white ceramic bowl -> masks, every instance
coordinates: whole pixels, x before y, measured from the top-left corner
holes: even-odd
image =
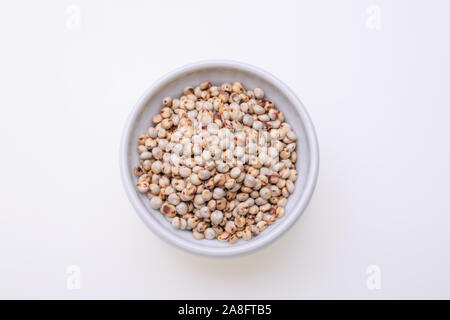
[[[302,103],[288,87],[277,78],[265,71],[250,65],[233,61],[213,60],[199,62],[187,65],[170,72],[150,87],[134,107],[126,123],[123,134],[120,151],[120,165],[122,178],[128,198],[139,215],[146,225],[161,238],[174,245],[190,252],[210,256],[222,257],[238,255],[252,252],[272,242],[289,229],[297,220],[301,216],[313,193],[318,175],[319,157],[317,138],[311,121]],[[159,211],[154,210],[149,207],[149,201],[145,195],[137,192],[135,186],[137,180],[132,169],[139,163],[136,149],[138,136],[144,133],[151,123],[152,116],[160,111],[162,99],[167,96],[177,97],[181,95],[185,87],[195,85],[207,79],[215,84],[238,81],[242,82],[246,88],[262,87],[267,98],[275,103],[275,106],[284,112],[287,121],[292,127],[298,138],[297,145],[298,158],[297,162],[298,178],[295,184],[295,189],[288,199],[285,216],[274,223],[256,237],[249,241],[240,240],[234,244],[223,243],[216,240],[195,240],[190,231],[175,230]]]

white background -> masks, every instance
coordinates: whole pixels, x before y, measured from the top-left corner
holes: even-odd
[[[248,298],[450,298],[450,125],[450,1],[355,0],[351,1],[105,1],[4,1],[0,6],[0,149],[0,298]],[[258,66],[278,76],[294,90],[308,109],[318,132],[321,154],[320,176],[314,198],[298,223],[276,243],[250,256],[219,260],[196,256],[171,247],[149,231],[134,212],[121,185],[118,164],[119,143],[125,119],[144,90],[163,74],[186,63],[213,58],[235,59]],[[381,271],[381,290],[368,290],[366,267],[377,264]],[[81,272],[81,289],[69,290],[66,285],[69,265],[79,265]],[[81,14],[79,29],[74,17],[78,8]]]

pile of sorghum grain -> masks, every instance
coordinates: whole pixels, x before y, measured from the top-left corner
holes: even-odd
[[[285,121],[283,113],[275,108],[274,103],[264,97],[264,91],[260,88],[247,91],[240,82],[226,83],[214,87],[208,80],[195,87],[186,87],[182,96],[177,99],[163,98],[161,111],[152,118],[153,125],[138,140],[139,164],[134,170],[138,177],[137,189],[149,198],[151,208],[160,211],[176,229],[191,230],[195,239],[216,239],[235,243],[239,238],[249,240],[284,215],[287,198],[294,190],[294,183],[297,178],[296,163],[296,135]]]

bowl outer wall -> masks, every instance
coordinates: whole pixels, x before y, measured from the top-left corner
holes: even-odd
[[[219,257],[234,256],[249,253],[263,247],[277,239],[293,225],[301,215],[311,199],[318,178],[319,160],[319,152],[317,138],[313,125],[307,112],[300,100],[287,86],[274,76],[267,72],[258,68],[241,62],[222,60],[211,60],[189,64],[172,71],[157,81],[147,90],[134,107],[125,125],[120,148],[120,165],[121,175],[125,190],[130,201],[144,223],[161,238],[175,246],[196,254]],[[296,133],[304,138],[308,151],[308,156],[304,161],[307,165],[307,172],[299,171],[299,175],[303,180],[301,193],[298,193],[298,180],[296,184],[296,190],[288,199],[288,205],[292,205],[284,217],[268,228],[257,237],[240,245],[217,242],[214,246],[204,245],[205,241],[212,242],[208,240],[192,240],[192,236],[188,239],[178,236],[175,232],[183,232],[172,228],[168,222],[162,217],[152,216],[152,211],[145,202],[146,197],[138,193],[135,188],[135,182],[133,178],[133,168],[138,163],[131,163],[130,158],[137,154],[135,147],[136,136],[132,136],[138,118],[148,106],[148,102],[153,99],[166,87],[178,81],[184,85],[189,85],[182,82],[183,77],[191,77],[197,73],[201,73],[211,69],[219,73],[242,72],[254,76],[256,82],[263,80],[269,83],[289,100],[291,107],[294,107],[301,121],[302,130],[290,123]],[[158,223],[159,219],[164,219],[164,224]],[[162,94],[158,99],[162,99],[166,95]],[[298,154],[303,151],[297,149]]]

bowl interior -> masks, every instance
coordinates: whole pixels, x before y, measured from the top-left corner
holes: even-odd
[[[157,83],[148,91],[137,105],[130,117],[122,145],[123,158],[122,169],[126,189],[132,203],[145,223],[158,234],[170,242],[193,252],[217,256],[238,254],[253,250],[276,238],[293,224],[301,214],[309,199],[310,195],[304,195],[304,189],[310,175],[311,159],[311,135],[308,116],[300,102],[290,90],[270,75],[259,70],[233,64],[204,64],[180,69],[168,75]],[[286,117],[286,121],[291,125],[298,138],[297,143],[297,149],[298,157],[296,165],[298,174],[294,192],[288,199],[285,216],[274,223],[256,237],[249,241],[240,240],[232,245],[214,240],[194,240],[191,232],[174,229],[161,213],[150,208],[149,201],[145,195],[136,191],[135,186],[137,179],[133,172],[134,165],[138,165],[137,138],[149,128],[153,116],[160,111],[162,99],[167,96],[180,97],[185,86],[194,86],[205,80],[209,80],[214,84],[239,81],[248,89],[259,87],[263,88],[268,99],[274,102],[276,107],[283,111]]]

